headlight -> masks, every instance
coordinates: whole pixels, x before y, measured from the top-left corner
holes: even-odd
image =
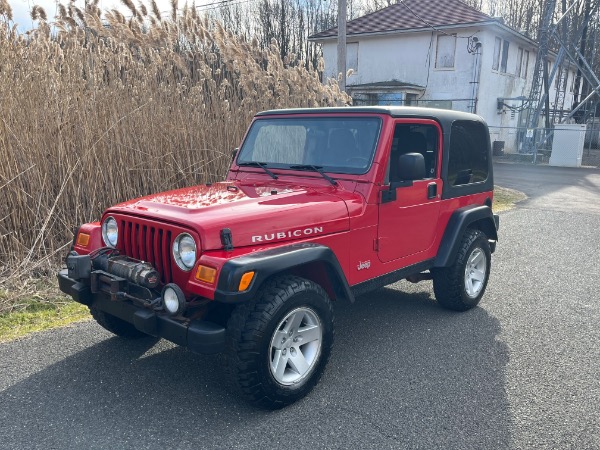
[[[173,254],[175,261],[179,268],[185,271],[188,271],[192,269],[196,261],[196,245],[192,236],[186,233],[181,233],[175,240],[173,244]]]
[[[113,217],[109,217],[102,223],[102,236],[105,244],[109,246],[116,247],[118,240],[118,226],[116,221]]]

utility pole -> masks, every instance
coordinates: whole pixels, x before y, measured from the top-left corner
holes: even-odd
[[[346,23],[347,7],[346,0],[338,0],[338,44],[337,51],[338,73],[341,74],[341,79],[339,82],[340,91],[346,92]]]

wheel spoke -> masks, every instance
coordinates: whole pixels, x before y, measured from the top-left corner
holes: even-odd
[[[474,290],[472,282],[472,280],[470,277],[466,279],[466,285],[467,293],[471,296],[475,295],[474,294]]]
[[[275,375],[278,379],[282,379],[287,363],[287,357],[282,355],[282,350],[276,350],[273,359],[272,364]]]
[[[304,317],[304,312],[300,311],[299,311],[289,318],[287,323],[283,331],[286,332],[292,331],[292,333],[296,332],[298,329]]]
[[[293,369],[301,376],[305,374],[309,370],[309,365],[306,360],[299,348],[295,353],[295,355],[291,356],[288,361]]]
[[[321,339],[321,331],[319,325],[313,325],[311,326],[306,326],[298,330],[297,336],[301,338],[301,344],[304,344]]]
[[[272,343],[273,348],[279,350],[285,347],[285,340],[287,340],[288,336],[286,332],[284,331],[279,331],[277,332],[276,332],[273,338],[273,345]]]
[[[483,261],[484,257],[484,253],[480,251],[476,251],[478,252],[474,252],[474,257],[471,262],[472,265],[475,266],[479,266]]]
[[[481,270],[475,269],[472,275],[471,276],[472,280],[477,280],[475,281],[483,282],[485,277],[485,273]]]

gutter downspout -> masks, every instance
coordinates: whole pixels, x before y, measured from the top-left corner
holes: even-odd
[[[473,77],[471,83],[472,84],[471,95],[472,100],[471,111],[472,113],[477,114],[477,109],[479,92],[481,72],[482,56],[482,46],[480,41],[475,46],[475,51],[473,54],[475,58],[473,64]]]

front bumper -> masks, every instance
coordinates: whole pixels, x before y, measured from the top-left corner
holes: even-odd
[[[132,324],[139,330],[149,335],[163,338],[181,346],[187,347],[194,352],[204,354],[211,354],[218,353],[224,350],[226,329],[222,326],[205,320],[188,320],[184,322],[177,321],[166,315],[158,313],[150,309],[135,305],[132,301],[125,299],[117,299],[108,292],[102,291],[92,292],[90,284],[69,278],[67,268],[58,272],[59,287],[61,291],[71,296],[75,301],[98,309]]]

